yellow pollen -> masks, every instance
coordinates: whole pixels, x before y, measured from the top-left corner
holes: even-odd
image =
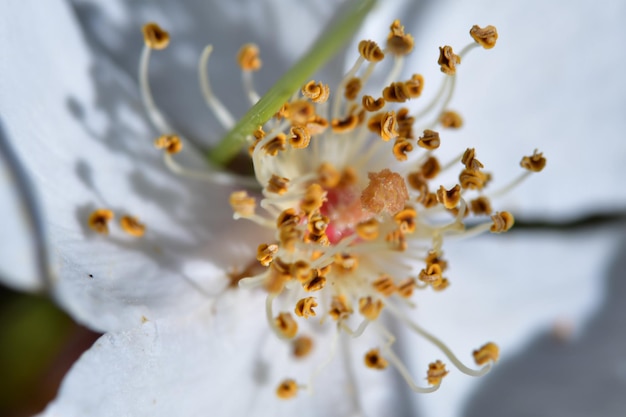
[[[328,313],[335,321],[346,319],[353,311],[346,298],[343,294],[339,296],[333,296],[331,302],[330,309]]]
[[[313,278],[313,272],[311,269],[309,264],[306,261],[300,260],[295,262],[291,265],[290,272],[292,277],[298,281],[302,283],[307,282]]]
[[[435,361],[437,362],[430,363],[427,373],[427,382],[432,385],[440,385],[441,381],[448,373],[445,368],[445,364],[444,364],[439,360]]]
[[[292,353],[294,357],[300,359],[305,357],[309,355],[313,348],[313,341],[310,337],[306,336],[299,336],[293,340],[292,345]]]
[[[494,233],[499,233],[508,231],[514,224],[514,218],[512,214],[506,211],[501,212],[497,212],[491,217],[493,224],[489,230]]]
[[[410,298],[413,294],[414,290],[416,286],[415,280],[412,278],[408,278],[399,282],[397,288],[398,295],[399,295],[404,298]]]
[[[263,146],[263,150],[270,156],[276,156],[280,152],[284,151],[286,148],[286,136],[284,133],[280,133]]]
[[[336,170],[332,164],[325,162],[319,165],[317,172],[320,184],[325,188],[333,188],[337,186],[341,180],[341,176],[340,172]]]
[[[405,181],[402,176],[386,168],[378,173],[368,173],[369,184],[363,191],[361,195],[361,203],[363,208],[373,213],[378,214],[385,212],[393,215],[403,209],[409,197]]]
[[[488,182],[491,179],[490,174],[479,171],[472,170],[465,168],[459,176],[459,180],[460,184],[463,189],[482,189]]]
[[[433,193],[427,193],[420,202],[426,208],[431,208],[437,205],[438,203],[437,194]]]
[[[423,136],[419,138],[418,143],[417,141],[417,145],[428,150],[433,150],[437,149],[440,145],[440,140],[439,133],[435,131],[427,129],[423,131]]]
[[[394,220],[399,226],[403,233],[414,233],[416,226],[415,220],[417,216],[417,213],[415,209],[411,207],[407,207],[402,210],[394,215]]]
[[[398,161],[404,161],[408,159],[407,154],[413,151],[413,144],[406,139],[402,138],[398,138],[394,144],[393,151],[394,155]]]
[[[311,133],[308,128],[300,126],[290,128],[290,132],[292,136],[289,138],[289,142],[292,147],[296,149],[303,149],[309,146],[311,137]]]
[[[373,300],[371,296],[367,296],[359,299],[359,313],[369,320],[372,321],[377,319],[384,306],[383,302],[379,299]]]
[[[333,132],[340,133],[346,133],[352,131],[358,124],[359,120],[358,116],[352,114],[341,120],[339,119],[335,119],[331,120],[331,127]]]
[[[301,220],[300,216],[296,212],[296,210],[292,208],[288,208],[283,211],[278,217],[276,222],[277,228],[280,228],[288,226],[294,226],[299,224]]]
[[[425,261],[427,266],[436,265],[438,265],[440,272],[447,270],[448,262],[441,258],[442,254],[439,254],[435,251],[430,251],[427,256]]]
[[[413,37],[409,34],[404,34],[404,26],[401,25],[399,20],[395,20],[390,27],[390,32],[387,39],[387,47],[393,54],[398,55],[406,55],[412,51],[414,45],[414,41]]]
[[[142,237],[145,233],[145,229],[146,229],[145,225],[139,222],[138,218],[133,216],[125,215],[120,220],[120,225],[125,232],[133,236],[138,237]]]
[[[321,83],[317,83],[313,80],[311,80],[301,90],[303,95],[308,98],[315,103],[323,103],[327,101],[330,94],[330,90],[328,86]]]
[[[297,316],[307,319],[311,316],[315,316],[316,312],[312,309],[318,306],[315,297],[308,297],[299,300],[296,305],[294,311]]]
[[[496,362],[499,358],[499,349],[497,345],[491,342],[489,342],[478,349],[473,351],[473,355],[476,365],[483,365],[489,362]]]
[[[482,163],[475,158],[475,148],[468,148],[462,157],[461,161],[469,171],[477,171],[484,167]]]
[[[385,369],[388,365],[388,362],[380,354],[379,349],[372,349],[365,354],[364,361],[365,365],[370,369],[381,370]]]
[[[264,266],[269,266],[273,259],[274,255],[276,255],[279,249],[278,245],[274,244],[262,244],[258,246],[256,259]]]
[[[344,97],[348,100],[352,101],[357,98],[358,94],[362,87],[361,79],[357,77],[354,77],[348,81],[345,87]]]
[[[439,264],[430,264],[426,268],[421,270],[418,278],[421,281],[430,284],[434,286],[438,286],[441,282],[442,278],[442,269]]]
[[[273,174],[268,183],[266,190],[271,193],[275,193],[281,195],[287,192],[289,180],[288,178],[280,177],[274,174]]]
[[[452,129],[457,129],[461,128],[463,124],[463,120],[461,116],[457,112],[448,110],[450,111],[444,111],[440,118],[440,122],[442,127]]]
[[[397,229],[388,233],[385,239],[389,244],[389,249],[402,252],[406,250],[408,246],[406,240],[404,233],[401,229]]]
[[[361,239],[367,240],[373,240],[377,238],[379,234],[379,222],[373,218],[366,221],[360,223],[356,226],[355,230],[357,234]]]
[[[378,62],[383,60],[385,56],[383,52],[376,42],[369,40],[361,40],[358,46],[358,50],[361,56],[366,60],[372,62]]]
[[[386,275],[382,275],[373,282],[372,283],[372,287],[378,292],[384,296],[388,297],[394,293],[397,289],[394,282],[392,278]]]
[[[449,209],[453,209],[459,204],[461,197],[461,188],[458,184],[447,191],[443,185],[438,189],[437,194],[438,201],[443,204],[445,208]]]
[[[478,25],[474,25],[470,30],[470,34],[473,39],[481,46],[486,49],[490,49],[494,47],[498,38],[497,29],[493,26],[489,25],[484,28],[480,28]]]
[[[244,44],[240,49],[237,56],[237,61],[239,65],[243,71],[257,71],[261,68],[262,64],[262,60],[260,59],[260,55],[258,46],[254,44]]]
[[[446,289],[449,285],[449,280],[446,278],[442,278],[442,279],[439,283],[435,285],[434,283],[432,286],[433,290],[438,291],[442,291]]]
[[[358,266],[358,258],[349,254],[345,253],[339,253],[334,256],[335,261],[334,264],[335,268],[338,273],[344,273],[353,272]]]
[[[314,276],[313,278],[302,285],[303,289],[308,292],[314,292],[319,291],[324,288],[324,287],[326,283],[326,278],[323,276],[321,276],[317,275],[319,276]]]
[[[88,224],[91,229],[98,233],[107,235],[109,232],[108,223],[115,217],[112,211],[108,209],[97,209],[91,213],[88,219]]]
[[[182,141],[180,139],[177,135],[162,135],[154,141],[155,147],[159,149],[165,149],[167,153],[171,154],[175,154],[181,151],[183,147]]]
[[[453,49],[449,46],[439,47],[440,53],[438,63],[442,72],[448,75],[456,75],[456,66],[461,63],[461,59],[459,55],[454,54]]]
[[[489,215],[492,211],[491,203],[487,197],[482,196],[470,201],[470,207],[472,212],[476,215]]]
[[[368,95],[364,95],[362,99],[362,104],[365,110],[369,112],[375,112],[380,110],[385,106],[385,102],[383,98],[374,99],[373,97]]]
[[[543,156],[543,153],[538,153],[536,149],[532,156],[526,156],[521,160],[520,164],[523,168],[533,172],[538,172],[542,171],[546,164],[546,160]]]
[[[255,213],[256,203],[256,199],[248,195],[246,191],[238,191],[231,193],[229,200],[231,206],[236,214],[244,218],[253,216]]]
[[[437,158],[431,155],[421,166],[421,175],[426,179],[432,179],[436,177],[441,170],[441,167]]]
[[[289,339],[293,338],[297,334],[298,326],[297,322],[293,318],[290,313],[286,312],[281,312],[275,319],[275,324],[278,330],[279,330],[283,337]]]
[[[318,183],[314,183],[308,186],[304,197],[300,204],[300,207],[305,214],[308,215],[313,212],[320,209],[326,200],[326,192]]]
[[[145,45],[151,49],[160,50],[165,49],[169,44],[170,37],[168,32],[163,30],[158,24],[154,23],[149,23],[144,25],[142,29],[144,38]]]
[[[279,398],[284,400],[293,398],[297,395],[298,391],[298,386],[293,379],[287,379],[280,383],[276,390],[276,394]]]

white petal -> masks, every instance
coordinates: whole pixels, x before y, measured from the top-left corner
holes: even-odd
[[[204,302],[206,297],[196,286],[213,282],[218,285],[202,287],[207,291],[218,291],[224,284],[225,270],[241,262],[241,258],[221,257],[215,265],[214,251],[222,246],[223,233],[235,234],[227,201],[229,190],[193,180],[179,178],[167,171],[158,152],[151,146],[154,135],[147,127],[132,84],[111,66],[90,56],[66,4],[60,1],[42,7],[36,2],[11,3],[1,28],[3,76],[0,107],[6,132],[41,198],[54,259],[54,273],[57,278],[55,295],[78,320],[100,330],[111,330],[141,322],[142,315],[152,319]],[[87,227],[86,220],[92,210],[99,207],[115,210],[116,220],[125,214],[138,216],[147,226],[146,236],[139,239],[128,236],[114,222],[109,236],[97,235]]]
[[[273,391],[285,377],[298,377],[304,366],[288,359],[288,346],[270,334],[262,314],[264,303],[263,294],[237,290],[227,294],[215,304],[189,316],[150,322],[129,330],[105,335],[76,363],[64,381],[57,398],[47,409],[43,416],[107,416],[116,415],[191,416],[209,414],[219,416],[339,416],[356,415],[383,416],[378,409],[365,408],[365,414],[357,413],[352,398],[352,387],[342,365],[342,358],[338,357],[322,371],[316,381],[314,393],[300,392],[297,398],[287,401],[278,400]],[[384,373],[376,375],[380,384],[364,387],[364,394],[377,400],[395,415],[406,415],[408,410],[402,411],[403,404],[387,387],[393,386]],[[319,353],[312,356],[313,363],[324,358],[324,345],[314,347]],[[387,395],[374,395],[377,391],[386,391]]]
[[[411,70],[423,71],[426,79],[425,95],[433,94],[442,75],[437,68],[438,46],[452,45],[457,51],[472,41],[467,32],[473,24],[497,26],[499,34],[498,44],[491,50],[477,49],[464,59],[459,71],[456,94],[450,106],[464,116],[466,124],[459,133],[446,133],[441,147],[476,147],[478,158],[495,174],[493,188],[498,188],[522,170],[518,165],[522,155],[529,155],[536,148],[545,152],[548,162],[546,169],[515,190],[502,204],[525,215],[556,218],[606,210],[615,210],[626,206],[626,189],[621,181],[626,174],[626,141],[622,140],[626,125],[625,111],[626,81],[620,68],[626,64],[626,50],[614,43],[626,38],[623,21],[626,16],[626,5],[622,2],[608,2],[600,6],[594,1],[516,1],[496,5],[487,0],[469,2],[438,1],[416,34],[416,52],[419,56]]]
[[[579,332],[599,307],[606,289],[603,279],[610,260],[615,253],[618,235],[605,230],[592,233],[588,232],[565,235],[549,233],[513,234],[506,236],[488,236],[444,246],[445,256],[450,262],[449,277],[452,285],[442,293],[426,294],[418,299],[419,307],[414,317],[418,323],[444,341],[465,363],[472,364],[471,352],[491,340],[500,346],[501,363],[518,354],[540,333],[552,329],[560,322],[571,323],[575,332]],[[453,417],[462,415],[462,407],[471,393],[481,381],[465,375],[449,365],[450,374],[444,379],[439,393],[418,398],[416,402],[421,406],[425,416]],[[429,361],[439,358],[445,361],[443,355],[427,343],[416,337],[403,340],[405,346],[410,346],[416,354],[408,359],[417,372],[424,372]],[[482,379],[489,381],[490,375],[485,375]]]

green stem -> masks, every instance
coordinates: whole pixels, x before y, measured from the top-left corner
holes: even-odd
[[[331,27],[322,34],[306,54],[274,84],[272,88],[251,108],[208,154],[209,161],[216,166],[225,166],[241,149],[245,144],[246,137],[252,133],[258,126],[262,125],[268,120],[286,103],[293,93],[303,85],[321,65],[328,61],[350,38],[360,26],[367,14],[375,4],[377,0],[353,0],[342,15],[337,18]]]

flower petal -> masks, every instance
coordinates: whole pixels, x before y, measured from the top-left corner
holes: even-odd
[[[205,302],[207,289],[215,292],[227,284],[226,270],[232,266],[244,267],[234,253],[216,260],[214,254],[224,246],[223,239],[246,231],[244,226],[232,231],[231,211],[227,201],[229,190],[199,181],[179,177],[167,171],[157,150],[152,147],[153,134],[145,122],[133,84],[111,65],[90,55],[65,2],[58,1],[48,8],[42,8],[35,2],[10,3],[1,31],[3,59],[0,111],[16,154],[30,175],[41,200],[54,260],[54,295],[80,321],[98,330],[113,330],[140,323],[143,317],[154,319]],[[86,225],[90,213],[99,207],[114,210],[117,222],[123,214],[137,216],[147,227],[145,236],[137,238],[124,233],[118,223],[111,223],[109,236],[98,235]],[[206,169],[196,157],[196,166]]]

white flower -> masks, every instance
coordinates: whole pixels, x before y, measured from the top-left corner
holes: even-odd
[[[76,365],[63,385],[59,398],[46,412],[50,415],[80,415],[158,414],[273,415],[281,414],[342,415],[361,410],[372,416],[405,412],[410,402],[426,402],[441,415],[455,413],[441,395],[397,401],[407,393],[391,369],[380,374],[363,369],[362,354],[370,341],[358,341],[354,348],[337,354],[335,362],[316,378],[316,396],[299,395],[298,402],[279,403],[273,395],[276,381],[300,371],[296,362],[288,359],[288,347],[269,335],[265,321],[254,318],[265,310],[264,301],[254,291],[228,291],[211,303],[206,295],[219,293],[225,286],[225,273],[241,257],[253,257],[256,244],[268,240],[245,224],[228,222],[227,192],[217,187],[176,177],[165,170],[147,138],[153,138],[137,107],[137,95],[123,91],[133,85],[108,62],[89,54],[66,7],[58,3],[52,20],[49,10],[23,3],[11,9],[14,19],[3,26],[0,38],[21,47],[8,49],[9,59],[3,59],[1,112],[6,136],[32,179],[43,204],[54,267],[52,293],[75,317],[97,329],[108,331]],[[579,282],[579,289],[548,308],[543,303],[555,303],[554,293],[528,286],[525,268],[531,260],[549,276],[556,259],[597,258],[607,251],[607,240],[588,238],[566,242],[549,238],[534,242],[533,252],[529,252],[523,235],[504,240],[473,240],[472,251],[489,253],[490,262],[482,262],[480,271],[466,253],[466,246],[446,246],[446,256],[462,276],[439,298],[420,298],[420,312],[436,312],[437,318],[429,323],[457,352],[467,352],[488,338],[497,337],[505,352],[521,344],[537,325],[557,315],[589,312],[594,300],[581,294],[590,288],[585,276],[595,272],[596,264],[559,265],[577,272],[549,280],[555,288],[569,281]],[[124,235],[117,225],[108,237],[95,236],[85,227],[88,214],[101,205],[138,217],[148,226],[141,240]],[[584,194],[569,192],[566,201],[550,198],[540,201],[525,197],[521,203],[558,214],[562,203],[572,214],[579,211]],[[8,257],[3,237],[2,273],[20,283],[33,276],[32,261]],[[488,101],[479,100],[476,105],[454,104],[473,125],[461,134],[468,138],[477,125],[486,136],[499,118],[471,115]],[[490,148],[476,144],[481,160],[501,174],[510,171],[497,166],[500,160],[507,160],[509,147],[517,154],[537,145],[531,136],[526,144],[498,148],[498,158],[484,159]],[[529,194],[541,187],[553,196],[560,176],[552,174],[520,189]],[[594,197],[615,202],[615,188],[596,187]],[[414,365],[414,355],[407,354],[407,366],[419,375],[425,364]],[[461,33],[468,23],[465,19],[444,33]],[[437,356],[420,346],[417,352],[427,362]],[[62,60],[56,44],[71,52],[72,60]],[[520,267],[509,268],[506,263],[512,251]],[[507,287],[498,285],[499,277],[511,273]],[[499,56],[491,63],[493,68],[510,61]],[[453,373],[443,384],[454,391]],[[498,22],[482,15],[469,21]],[[551,150],[550,161],[559,160],[557,149]],[[344,388],[356,383],[357,396]],[[478,309],[478,304],[494,304],[494,308]],[[18,230],[10,233],[21,239],[26,234]],[[517,121],[526,111],[514,109]],[[14,207],[8,218],[20,219]],[[509,296],[517,293],[516,301],[507,300],[502,291]],[[483,89],[486,97],[498,87]],[[414,349],[405,339],[403,350]],[[510,122],[502,133],[511,133]],[[427,317],[419,317],[426,328]]]

